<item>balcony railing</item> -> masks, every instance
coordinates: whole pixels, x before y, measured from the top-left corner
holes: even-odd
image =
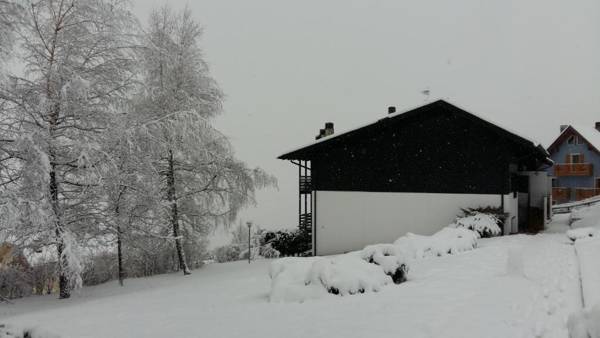
[[[558,177],[563,176],[593,176],[593,165],[590,163],[560,163],[554,165],[554,176]]]
[[[600,188],[575,188],[575,197],[576,201],[578,201],[600,195]]]
[[[552,199],[555,203],[559,204],[569,202],[571,199],[571,188],[565,187],[553,187],[552,190]]]

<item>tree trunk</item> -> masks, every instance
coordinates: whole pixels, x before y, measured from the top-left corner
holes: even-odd
[[[175,177],[173,153],[170,150],[169,153],[168,165],[169,165],[167,176],[168,194],[168,200],[171,205],[171,221],[172,225],[173,235],[175,239],[175,244],[179,263],[179,267],[183,272],[185,276],[191,274],[186,262],[185,256],[182,245],[182,240],[179,225],[178,211],[177,204],[176,196]]]
[[[64,230],[60,218],[59,212],[58,189],[58,185],[54,168],[53,166],[49,174],[50,178],[49,187],[52,207],[56,218],[55,221],[56,225],[55,232],[57,243],[57,256],[59,280],[59,299],[65,299],[70,297],[70,290],[68,277],[66,273],[68,269],[68,262],[65,256],[63,258],[64,244],[63,234]]]
[[[117,224],[117,248],[118,270],[118,277],[119,285],[122,286],[124,285],[125,273],[123,265],[122,246],[122,232],[121,227],[120,206],[120,202],[122,197],[125,192],[125,187],[121,186],[118,197],[116,201],[115,212],[115,217]]]
[[[120,286],[124,286],[125,273],[123,265],[122,248],[122,235],[120,226],[118,226],[117,229],[117,243],[118,265],[118,278]]]

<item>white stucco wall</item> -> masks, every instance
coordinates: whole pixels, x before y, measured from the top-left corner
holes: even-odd
[[[544,171],[527,171],[518,173],[521,175],[525,175],[529,176],[529,184],[530,202],[530,206],[540,208],[544,208],[544,197],[551,196],[551,181],[546,172]]]
[[[425,235],[431,235],[452,222],[460,212],[460,208],[487,206],[500,207],[502,195],[414,193],[347,192],[331,191],[315,191],[316,214],[313,214],[316,227],[316,247],[318,255],[336,254],[361,249],[367,245],[377,243],[390,243],[408,232]]]
[[[508,213],[508,215],[504,225],[503,234],[507,235],[518,232],[518,196],[511,193],[503,196],[504,200],[504,212]]]

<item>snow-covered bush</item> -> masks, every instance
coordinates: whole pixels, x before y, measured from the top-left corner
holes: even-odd
[[[101,253],[88,260],[87,264],[86,264],[82,274],[83,284],[86,285],[95,285],[107,282],[117,277],[117,267],[114,263],[117,259],[115,253]]]
[[[11,299],[25,297],[31,294],[33,289],[30,274],[26,271],[15,266],[9,266],[4,268],[0,267],[0,297]]]
[[[308,284],[321,284],[329,293],[337,295],[350,295],[367,292],[376,292],[386,285],[392,283],[392,278],[385,273],[381,267],[375,264],[369,263],[356,254],[347,254],[329,258],[324,258],[313,263],[308,275]]]
[[[372,263],[380,266],[387,275],[390,276],[395,284],[399,284],[407,280],[408,265],[405,257],[393,244],[377,244],[365,247],[360,253],[361,258],[369,263]]]
[[[600,229],[596,228],[588,227],[585,227],[581,228],[571,229],[566,232],[567,237],[571,240],[575,241],[579,239],[596,237],[600,237]]]
[[[260,247],[260,256],[266,258],[270,259],[274,258],[278,258],[280,257],[280,253],[278,250],[274,249],[270,243],[268,243],[263,246]]]
[[[501,216],[493,212],[482,212],[478,210],[489,210],[487,209],[463,209],[464,215],[457,217],[454,222],[448,226],[455,228],[463,228],[477,232],[481,238],[486,238],[501,235],[501,226],[503,223]]]
[[[213,252],[214,257],[217,262],[221,263],[239,260],[241,252],[242,251],[238,245],[230,244],[216,248]]]
[[[280,256],[306,256],[308,251],[310,253],[311,239],[310,233],[300,228],[294,230],[290,230],[268,231],[264,233],[261,241],[261,245],[269,245],[280,253]]]
[[[466,251],[472,250],[477,247],[477,242],[478,234],[474,231],[462,228],[456,228],[446,227],[435,234],[431,236],[425,236],[409,233],[401,237],[394,242],[394,246],[407,257],[416,259],[441,256],[451,254],[455,254]]]
[[[408,260],[454,254],[477,248],[478,233],[467,229],[446,227],[432,236],[423,236],[410,233],[400,238],[393,244],[379,244],[367,246],[363,250],[331,257],[282,258],[271,263],[270,274],[272,281],[270,296],[270,301],[301,301],[309,299],[322,297],[328,293],[339,295],[350,295],[359,293],[379,291],[383,286],[393,283],[399,284],[406,281],[409,268]]]

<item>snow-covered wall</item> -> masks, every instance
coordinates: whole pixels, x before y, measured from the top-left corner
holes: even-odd
[[[408,232],[425,235],[431,235],[451,223],[461,213],[460,208],[487,206],[499,207],[501,203],[501,195],[477,194],[406,193],[365,192],[331,191],[315,191],[314,201],[317,207],[313,214],[316,230],[313,234],[315,238],[317,255],[337,254],[360,249],[367,245],[377,243],[390,243]]]

